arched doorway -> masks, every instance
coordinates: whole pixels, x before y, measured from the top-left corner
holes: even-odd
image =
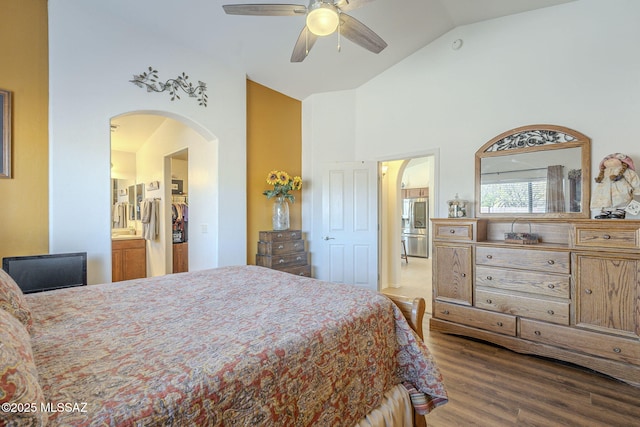
[[[430,250],[430,216],[437,204],[437,175],[438,153],[434,152],[400,159],[381,162],[380,220],[381,228],[381,280],[380,287],[382,292],[410,297],[424,297],[427,303],[427,312],[431,312],[431,260],[429,256]],[[422,243],[424,249],[412,252],[405,241],[408,258],[404,258],[403,235],[407,232],[409,217],[407,212],[405,199],[423,200],[425,214]],[[415,194],[422,190],[421,196]]]
[[[144,276],[150,277],[174,272],[174,230],[173,205],[179,195],[181,205],[188,205],[188,213],[180,211],[180,220],[200,226],[190,228],[188,237],[184,237],[175,243],[188,243],[188,252],[181,255],[187,256],[189,269],[199,269],[217,266],[217,248],[218,164],[218,140],[213,134],[186,118],[159,111],[135,111],[116,116],[111,119],[111,208],[116,213],[115,203],[137,203],[124,210],[127,221],[115,222],[121,216],[113,214],[111,225],[112,243],[121,240],[141,240],[144,248]],[[156,208],[154,224],[149,224],[137,205],[141,201]],[[112,248],[112,273],[115,277],[118,253]],[[135,192],[135,198],[124,197],[130,188]],[[141,275],[140,268],[136,274]]]

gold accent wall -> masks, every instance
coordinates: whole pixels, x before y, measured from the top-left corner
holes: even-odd
[[[48,110],[48,24],[46,0],[0,0],[0,55],[0,88],[12,92],[12,179],[0,179],[0,257],[48,253]]]
[[[261,192],[271,188],[266,182],[267,174],[272,170],[284,170],[292,176],[301,176],[301,142],[302,138],[301,119],[302,103],[283,94],[251,81],[247,79],[247,233],[247,264],[255,265],[258,237],[258,232],[264,230],[272,230],[271,213],[273,199],[269,200]],[[291,192],[295,197],[295,203],[290,205],[290,229],[301,229],[301,201],[306,183],[303,176],[303,190]]]

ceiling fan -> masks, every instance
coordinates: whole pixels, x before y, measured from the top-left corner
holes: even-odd
[[[344,12],[353,10],[373,0],[337,0],[333,1],[315,0],[310,0],[309,6],[288,4],[245,4],[223,5],[223,9],[229,15],[287,16],[306,16],[306,23],[299,36],[292,53],[291,62],[301,62],[306,58],[318,37],[329,35],[338,30],[338,36],[343,36],[362,47],[376,54],[382,51],[388,45],[383,39],[361,22]]]

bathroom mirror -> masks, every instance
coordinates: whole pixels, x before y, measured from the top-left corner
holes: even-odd
[[[111,229],[124,229],[137,228],[137,221],[141,220],[140,203],[144,197],[144,184],[135,184],[133,179],[116,179],[112,178],[112,220]]]
[[[590,214],[589,206],[590,194],[590,139],[584,135],[569,128],[551,125],[532,125],[514,129],[497,136],[482,146],[476,153],[476,196],[475,207],[477,217],[496,217],[503,216],[561,218],[588,218]]]
[[[130,209],[129,210],[129,221],[137,221],[141,220],[141,203],[144,198],[144,184],[136,184],[128,187],[128,192]]]

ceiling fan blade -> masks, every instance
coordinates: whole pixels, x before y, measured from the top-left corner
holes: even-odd
[[[361,7],[374,0],[336,0],[333,4],[337,7],[342,11],[350,11]]]
[[[302,62],[306,57],[317,40],[318,36],[314,34],[305,26],[302,30],[294,47],[291,58],[291,62]]]
[[[293,16],[302,14],[306,14],[307,10],[306,6],[302,5],[282,4],[238,4],[234,5],[223,5],[222,7],[227,14],[234,15],[246,15],[269,16]]]
[[[340,28],[341,34],[353,42],[370,51],[377,54],[387,47],[387,43],[379,36],[364,24],[352,17],[344,13],[340,13]]]

